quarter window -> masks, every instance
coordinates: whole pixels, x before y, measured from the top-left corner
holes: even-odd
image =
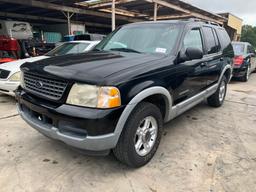
[[[186,35],[184,39],[183,46],[184,44],[184,49],[191,48],[197,48],[201,50],[203,53],[203,47],[201,34],[200,29],[194,29],[190,31],[186,34]]]
[[[224,48],[228,47],[231,42],[230,38],[228,34],[224,29],[220,28],[218,30],[218,37],[220,38],[220,42],[221,42],[223,48]]]

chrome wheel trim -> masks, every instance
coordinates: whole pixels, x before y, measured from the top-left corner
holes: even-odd
[[[221,82],[221,84],[219,90],[219,101],[222,102],[224,100],[226,92],[226,84],[224,80]]]
[[[248,66],[246,76],[247,81],[249,79],[250,71],[250,66]]]
[[[140,123],[136,131],[134,139],[134,145],[136,152],[139,156],[145,156],[150,153],[155,144],[157,138],[158,130],[158,124],[156,119],[152,116],[147,116],[149,117],[145,117]]]

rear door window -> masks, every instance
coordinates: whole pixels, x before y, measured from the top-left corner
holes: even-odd
[[[206,41],[206,50],[207,54],[212,54],[217,53],[220,49],[220,45],[218,39],[218,38],[215,31],[210,27],[203,27],[204,34],[206,38],[205,37]]]
[[[217,33],[215,29],[213,29],[214,38],[215,38],[216,50],[218,53],[221,49],[221,47],[219,39],[217,35]]]

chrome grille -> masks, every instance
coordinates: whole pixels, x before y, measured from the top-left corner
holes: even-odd
[[[67,86],[67,83],[64,81],[53,79],[46,77],[41,76],[39,75],[26,72],[24,74],[24,83],[25,89],[31,92],[37,94],[35,95],[41,96],[54,100],[58,100],[62,97],[65,90]]]
[[[0,69],[0,79],[7,79],[10,73],[11,72],[6,70]]]

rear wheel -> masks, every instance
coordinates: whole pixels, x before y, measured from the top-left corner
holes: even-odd
[[[219,107],[223,105],[226,95],[227,89],[227,79],[224,75],[221,81],[217,91],[211,96],[207,99],[209,105],[213,107]]]
[[[246,70],[246,71],[245,75],[240,79],[244,82],[247,82],[249,80],[250,72],[250,66],[248,66]]]
[[[113,150],[114,154],[119,161],[126,164],[131,167],[140,167],[146,164],[151,160],[155,153],[159,145],[161,139],[162,129],[163,120],[162,115],[158,107],[150,103],[142,102],[135,109],[131,115],[128,119],[115,149]]]

